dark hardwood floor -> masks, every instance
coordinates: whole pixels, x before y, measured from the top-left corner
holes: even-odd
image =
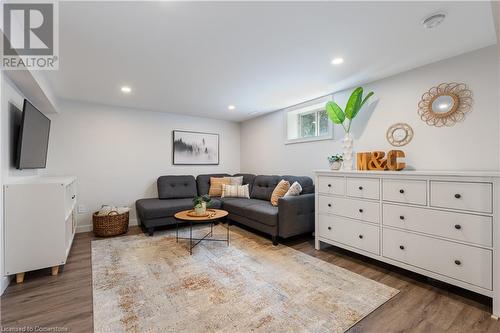
[[[500,332],[500,322],[490,318],[491,299],[435,281],[430,281],[425,277],[336,248],[331,247],[320,251],[315,251],[313,239],[301,237],[283,243],[303,252],[400,290],[399,294],[376,310],[352,328],[349,332]],[[92,312],[91,259],[90,243],[93,238],[92,233],[82,233],[76,235],[68,261],[62,272],[57,276],[50,276],[50,269],[27,273],[23,284],[11,283],[1,298],[1,318],[2,332],[14,327],[35,326],[52,328],[59,327],[71,332],[92,332],[93,325]],[[141,231],[136,227],[129,229],[128,236]]]

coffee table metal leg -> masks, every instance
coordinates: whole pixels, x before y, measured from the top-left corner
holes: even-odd
[[[192,220],[190,223],[190,251],[189,249],[190,255],[192,255],[192,248],[193,250],[192,241]]]
[[[177,220],[176,223],[176,240],[177,244],[179,242],[179,238],[178,234],[179,230],[179,224]]]
[[[228,222],[227,227],[227,243],[229,247],[229,239],[230,229],[230,225]]]
[[[210,236],[213,237],[213,221],[210,225],[211,227]]]

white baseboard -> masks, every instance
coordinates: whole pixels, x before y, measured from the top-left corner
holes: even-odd
[[[13,276],[5,276],[7,277],[2,277],[0,280],[0,294],[1,296],[10,283],[10,280],[11,282]]]
[[[91,224],[87,224],[89,225],[78,225],[76,229],[76,233],[79,233],[88,232],[92,231],[93,227]],[[129,222],[129,226],[134,226],[138,225],[138,223],[137,219],[130,219]]]

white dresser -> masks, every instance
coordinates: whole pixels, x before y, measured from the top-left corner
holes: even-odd
[[[315,246],[318,251],[324,242],[362,254],[493,298],[493,315],[498,317],[500,313],[500,225],[498,220],[499,204],[499,174],[492,172],[436,172],[402,171],[397,172],[345,171],[316,171],[316,209]]]
[[[76,208],[76,177],[35,177],[15,183],[4,184],[4,241],[5,247],[4,258],[6,275],[16,274],[17,283],[23,282],[25,272],[43,268],[51,267],[53,276],[58,274],[59,265],[65,264],[72,244],[76,228],[77,219]]]

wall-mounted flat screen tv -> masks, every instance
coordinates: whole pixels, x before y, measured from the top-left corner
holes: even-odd
[[[16,167],[19,169],[30,169],[45,168],[46,166],[50,127],[51,121],[28,101],[25,98],[23,105],[22,117],[19,134],[17,150]]]

